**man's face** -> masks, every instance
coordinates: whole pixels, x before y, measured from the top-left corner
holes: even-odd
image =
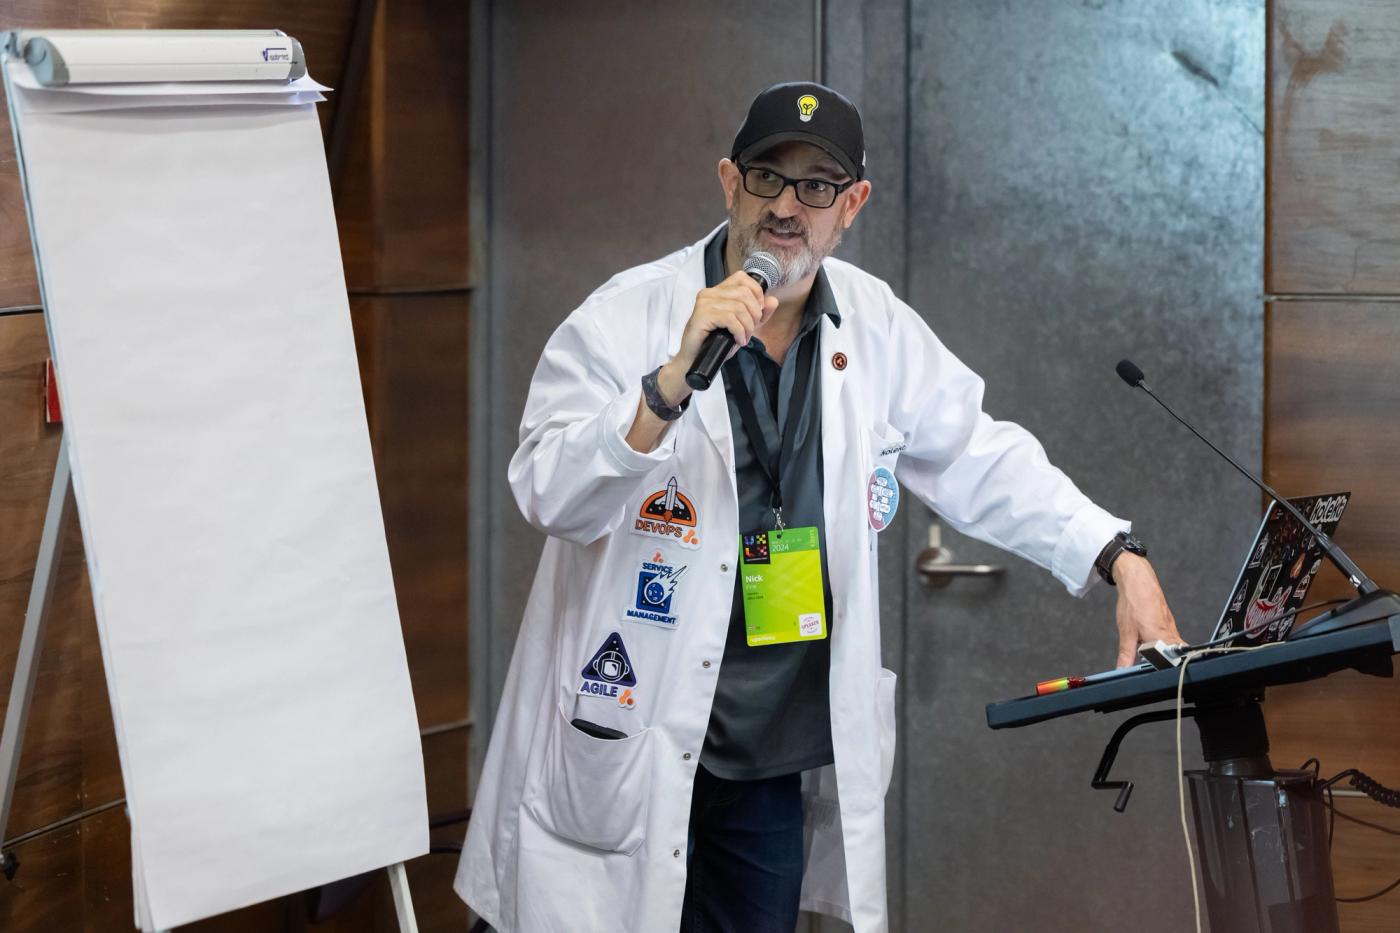
[[[766,198],[751,194],[744,187],[741,172],[731,161],[722,160],[719,168],[729,210],[729,233],[739,256],[746,257],[756,250],[771,252],[780,262],[784,271],[783,281],[774,285],[777,289],[815,274],[822,260],[834,252],[844,231],[869,195],[869,182],[861,181],[841,193],[829,208],[814,208],[799,201],[792,186],[785,187],[777,197]],[[787,142],[752,158],[746,165],[752,172],[771,171],[792,179],[817,179],[839,185],[851,180],[837,162],[821,148],[804,142]]]

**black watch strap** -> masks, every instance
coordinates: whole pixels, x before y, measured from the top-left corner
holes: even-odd
[[[683,401],[679,407],[674,407],[669,404],[660,391],[658,384],[658,377],[660,366],[642,377],[642,391],[644,400],[647,406],[658,418],[668,422],[677,420],[683,415],[688,406],[689,397]]]
[[[1117,558],[1125,551],[1146,557],[1147,551],[1144,545],[1136,538],[1126,532],[1118,532],[1103,549],[1095,560],[1094,568],[1109,585],[1117,585],[1112,575],[1112,567]]]

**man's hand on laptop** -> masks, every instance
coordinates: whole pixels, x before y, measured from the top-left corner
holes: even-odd
[[[1137,651],[1142,644],[1150,645],[1160,640],[1170,644],[1184,643],[1155,573],[1147,560],[1135,554],[1125,552],[1114,561],[1112,573],[1118,590],[1116,617],[1119,640],[1116,666],[1120,668],[1138,663]]]

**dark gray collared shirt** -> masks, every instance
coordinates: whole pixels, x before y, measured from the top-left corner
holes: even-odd
[[[823,510],[819,321],[825,313],[839,325],[841,317],[824,270],[818,271],[796,337],[779,365],[756,338],[724,365],[728,378],[748,386],[765,443],[776,453],[788,418],[798,418],[791,457],[781,465],[784,523],[789,527],[816,526],[822,543],[822,570],[828,637],[819,641],[748,647],[746,639],[740,583],[737,574],[728,634],[701,762],[713,774],[731,780],[757,780],[822,766],[833,762],[828,684],[832,611]],[[732,394],[729,398],[741,532],[773,528],[769,481],[758,461]],[[721,230],[705,248],[706,287],[724,280],[727,230]],[[800,378],[811,380],[801,412],[789,410],[795,382]],[[809,373],[797,373],[802,343],[814,342]]]

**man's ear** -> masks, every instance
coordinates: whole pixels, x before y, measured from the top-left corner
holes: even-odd
[[[733,211],[741,179],[740,173],[737,166],[728,158],[722,158],[719,162],[717,168],[719,178],[725,198],[727,211]]]
[[[849,229],[855,218],[870,197],[872,187],[869,180],[861,180],[842,193],[842,229]]]

